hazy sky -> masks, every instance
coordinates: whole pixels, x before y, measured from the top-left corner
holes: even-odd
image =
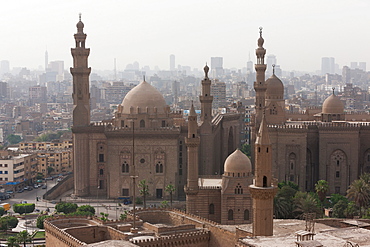
[[[162,69],[169,69],[169,54],[176,54],[176,64],[186,65],[201,69],[212,56],[224,56],[224,67],[245,68],[249,52],[253,61],[255,61],[254,49],[257,47],[258,27],[262,26],[267,54],[275,54],[283,70],[315,71],[320,69],[322,56],[334,57],[340,66],[347,65],[352,61],[365,61],[370,69],[370,0],[225,0],[221,1],[213,0],[72,0],[55,1],[46,0],[19,0],[15,1],[2,1],[0,18],[1,32],[0,60],[10,60],[10,67],[24,67],[33,68],[44,67],[44,54],[47,46],[49,61],[64,60],[66,69],[73,64],[69,49],[74,46],[74,37],[80,11],[87,35],[87,47],[91,48],[89,64],[93,69],[113,69],[114,59],[117,58],[117,69],[122,70],[128,64],[138,60],[140,66],[149,65],[152,69],[156,64]]]

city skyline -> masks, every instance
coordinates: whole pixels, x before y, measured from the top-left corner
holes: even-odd
[[[76,32],[76,24],[80,11],[88,38],[86,46],[91,48],[89,67],[99,70],[113,70],[115,57],[117,62],[117,70],[123,70],[127,64],[138,61],[141,67],[148,65],[152,70],[157,64],[161,70],[169,70],[169,54],[176,55],[176,64],[201,69],[206,62],[210,63],[211,57],[223,57],[225,68],[241,68],[247,66],[248,57],[250,52],[253,63],[258,27],[262,26],[267,54],[274,54],[284,71],[292,70],[313,72],[321,69],[321,57],[334,57],[340,68],[345,65],[349,66],[351,62],[366,62],[370,65],[370,60],[367,55],[370,51],[369,47],[360,44],[370,42],[370,36],[365,32],[360,34],[358,30],[365,30],[368,17],[366,13],[370,3],[362,0],[352,1],[350,6],[346,0],[321,2],[317,0],[308,2],[288,0],[281,2],[267,0],[258,2],[228,1],[171,1],[163,0],[154,2],[148,1],[84,1],[65,1],[51,5],[46,0],[34,1],[21,0],[16,3],[8,2],[3,4],[4,13],[0,19],[4,23],[0,56],[0,60],[10,60],[10,67],[26,67],[32,69],[44,68],[45,50],[49,52],[49,61],[64,60],[66,70],[73,65],[70,50],[74,45],[72,34]],[[361,47],[361,51],[354,52],[354,47]]]

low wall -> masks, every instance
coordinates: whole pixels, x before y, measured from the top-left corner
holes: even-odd
[[[54,200],[66,192],[74,188],[74,179],[73,174],[71,174],[61,181],[51,189],[46,192],[43,196],[44,199],[49,200]]]

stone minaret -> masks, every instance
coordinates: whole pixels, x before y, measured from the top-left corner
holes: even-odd
[[[214,155],[212,146],[214,141],[212,134],[212,108],[213,96],[210,95],[211,91],[211,81],[208,76],[209,68],[207,65],[204,67],[205,77],[201,82],[202,86],[202,91],[199,97],[201,104],[201,120],[202,122],[200,128],[200,136],[201,142],[200,147],[200,151],[202,155],[200,158],[199,166],[199,173],[202,175],[213,175],[215,171],[214,167]]]
[[[72,93],[74,107],[73,108],[73,126],[88,126],[90,123],[90,104],[89,81],[89,76],[92,68],[88,68],[88,57],[91,49],[85,47],[86,34],[83,31],[84,25],[81,20],[81,16],[80,14],[79,21],[77,24],[77,32],[74,36],[76,45],[76,47],[71,49],[71,51],[73,58],[73,68],[70,68],[70,71],[73,77],[73,95]]]
[[[89,159],[90,155],[89,150],[89,132],[88,130],[90,122],[90,104],[89,81],[89,75],[92,68],[88,68],[88,58],[90,49],[85,48],[85,44],[86,36],[83,32],[84,25],[81,20],[81,14],[79,21],[77,24],[77,33],[73,36],[75,37],[76,47],[71,49],[74,65],[70,70],[73,77],[73,95],[72,93],[74,107],[73,110],[73,125],[72,129],[73,137],[73,148],[74,170],[74,194],[77,196],[85,196],[89,195],[89,186],[90,172]]]
[[[212,118],[212,108],[213,96],[210,95],[211,91],[211,81],[208,76],[209,68],[207,65],[204,67],[205,77],[201,82],[202,86],[202,91],[200,96],[199,96],[201,104],[201,121],[204,122],[211,122]]]
[[[188,163],[187,180],[187,185],[185,186],[186,200],[186,212],[196,214],[196,202],[195,197],[197,196],[199,188],[198,187],[198,148],[200,143],[200,139],[197,133],[198,126],[197,123],[197,115],[192,104],[188,118],[188,135],[186,139],[185,137],[185,141],[187,148],[187,159]]]
[[[266,64],[264,64],[264,58],[266,53],[266,49],[263,48],[264,40],[262,37],[262,27],[260,27],[260,36],[258,40],[258,48],[256,49],[257,63],[255,64],[256,76],[256,80],[254,83],[254,88],[256,93],[255,104],[255,130],[257,131],[259,128],[262,119],[263,111],[263,110],[265,106],[265,95],[267,88],[267,86],[265,82],[265,78]]]
[[[253,200],[253,232],[254,236],[273,236],[273,199],[276,193],[277,189],[272,183],[272,150],[264,113],[262,119],[262,120],[256,140],[255,145],[255,173],[254,184],[250,186],[250,190]]]

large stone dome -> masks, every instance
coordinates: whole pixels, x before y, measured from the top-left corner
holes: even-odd
[[[140,107],[141,112],[146,112],[146,108],[152,109],[156,108],[158,114],[164,114],[167,106],[164,98],[162,94],[155,88],[145,81],[143,81],[138,85],[128,92],[124,99],[122,103],[123,109],[123,114],[130,114],[130,109],[132,106],[135,110]]]
[[[338,96],[337,97],[334,93],[326,99],[323,104],[322,109],[322,113],[329,114],[343,114],[344,112],[344,105],[342,101],[340,100]]]
[[[266,98],[269,99],[283,99],[284,97],[284,86],[281,80],[274,74],[271,77],[266,80],[267,89],[266,92]]]
[[[238,149],[236,149],[233,153],[229,155],[225,161],[224,166],[224,170],[225,174],[229,173],[235,173],[233,174],[241,173],[239,174],[247,173],[251,173],[252,167],[250,159],[243,153]]]

